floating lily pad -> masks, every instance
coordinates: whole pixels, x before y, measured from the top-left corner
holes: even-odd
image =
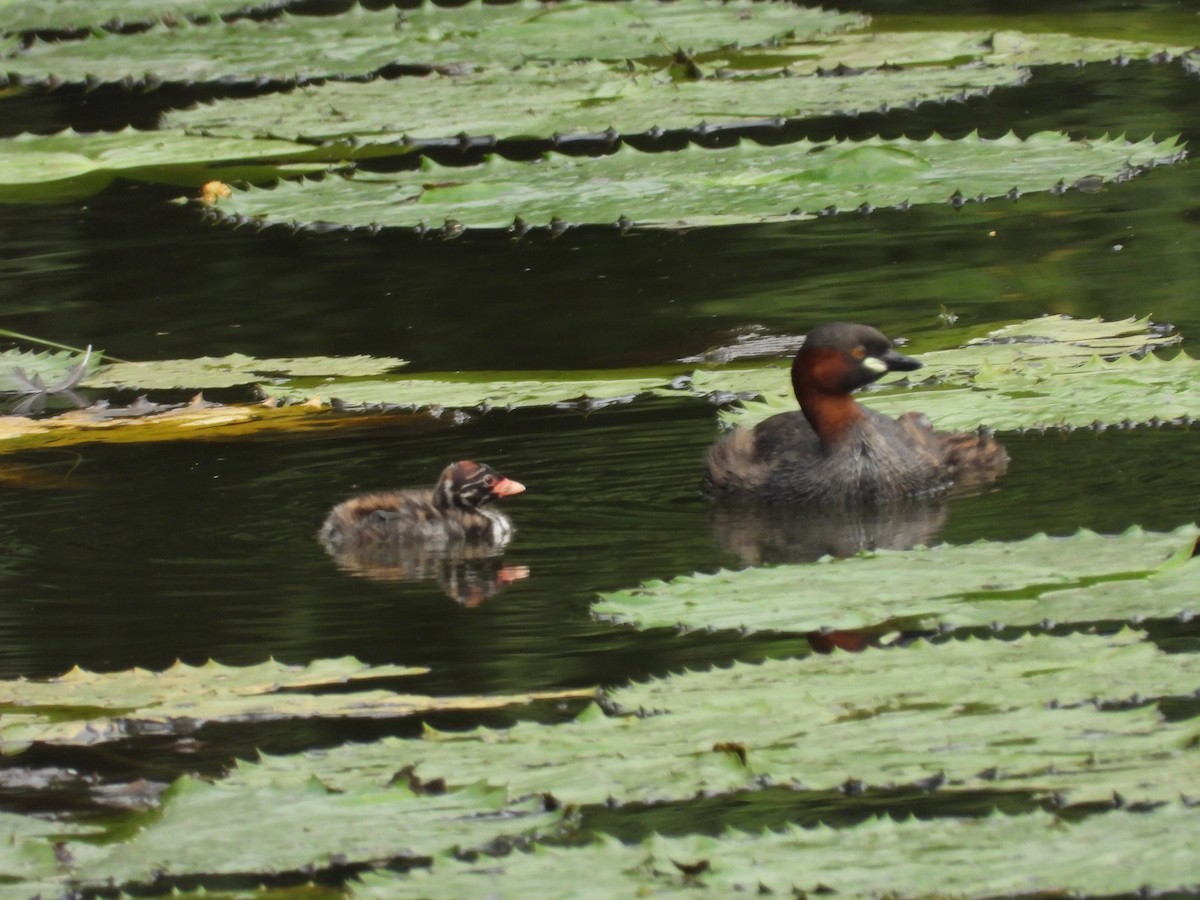
[[[738,44],[752,45],[785,38],[803,38],[864,25],[864,16],[801,7],[785,2],[694,0],[684,5],[641,0],[601,3],[571,0],[549,6],[530,0],[495,5],[472,2],[449,8],[426,3],[416,9],[368,11],[358,7],[333,17],[282,16],[264,21],[244,20],[198,25],[181,21],[134,34],[100,33],[83,42],[37,43],[5,58],[2,69],[22,79],[115,82],[149,73],[157,79],[192,83],[233,79],[293,82],[332,77],[366,75],[390,64],[424,65],[475,64],[517,65],[527,59],[629,59],[670,55],[681,49],[702,52]]]
[[[562,822],[563,812],[548,812],[541,798],[511,801],[503,790],[481,787],[436,794],[412,789],[402,781],[382,787],[350,791],[334,791],[314,779],[299,789],[263,783],[252,790],[186,777],[175,783],[164,797],[162,808],[145,815],[135,836],[90,852],[75,841],[67,849],[83,851],[73,865],[65,866],[65,876],[74,885],[142,884],[187,876],[226,875],[305,873],[308,879],[317,871],[399,862],[414,862],[456,850],[471,851],[499,838],[515,839],[553,832]]]
[[[1130,39],[1102,38],[1047,30],[1022,32],[1004,29],[990,29],[985,31],[939,30],[922,31],[910,30],[894,32],[873,29],[847,34],[839,34],[826,41],[792,42],[767,49],[750,49],[744,55],[745,64],[753,66],[757,57],[776,65],[786,65],[795,71],[805,71],[817,66],[838,65],[853,68],[872,68],[885,63],[904,66],[961,63],[973,61],[995,66],[1029,66],[1103,61],[1121,59],[1173,58],[1187,53],[1191,48],[1188,42],[1178,36],[1168,44]],[[963,26],[963,17],[957,16],[948,21],[960,30]]]
[[[543,371],[444,373],[412,378],[397,376],[386,379],[343,379],[322,383],[306,379],[291,379],[277,384],[279,393],[298,392],[306,396],[317,395],[348,404],[384,404],[413,409],[434,407],[467,408],[494,406],[514,408],[549,405],[579,400],[606,401],[634,397],[666,386],[673,374],[679,374],[678,370],[642,370],[601,371]]]
[[[538,700],[590,696],[590,691],[465,697],[431,697],[380,690],[312,694],[304,689],[369,679],[390,678],[423,674],[425,669],[396,666],[370,666],[348,657],[297,667],[271,662],[245,667],[230,667],[211,662],[197,668],[179,663],[159,674],[139,669],[105,674],[74,669],[59,678],[39,682],[22,680],[0,682],[0,709],[5,710],[0,730],[0,753],[19,752],[32,743],[84,745],[108,742],[139,734],[187,733],[209,723],[260,722],[291,718],[386,718],[447,709],[491,709]]]
[[[1086,364],[1095,365],[1098,358],[1123,366],[1120,356],[1142,356],[1149,351],[1178,346],[1181,335],[1154,329],[1149,317],[1131,317],[1122,320],[1078,319],[1063,315],[1048,315],[998,327],[984,326],[983,334],[968,338],[962,346],[917,353],[924,366],[917,374],[890,373],[859,396],[882,399],[879,389],[896,382],[932,382],[940,386],[972,386],[979,372],[986,370],[991,378],[1003,371],[1034,374],[1048,372],[1047,365],[1063,372]],[[697,371],[693,377],[696,390],[760,394],[771,399],[791,397],[790,366],[795,350],[790,347],[786,364],[773,362],[751,368],[731,367]],[[950,332],[941,332],[940,340],[950,336]]]
[[[1114,538],[1084,531],[1068,538],[1034,537],[1014,544],[979,542],[970,545],[869,553],[855,558],[685,576],[604,595],[592,608],[598,616],[644,628],[671,626],[803,633],[823,628],[854,629],[902,622],[926,628],[941,625],[985,626],[995,622],[1011,626],[1030,626],[1044,621],[1081,622],[1167,618],[1196,610],[1200,589],[1200,563],[1180,561],[1191,553],[1198,530],[1192,525],[1163,535],[1132,529]]]
[[[31,31],[77,31],[83,29],[97,29],[115,23],[151,23],[169,19],[191,19],[234,14],[254,6],[261,10],[285,6],[290,0],[258,0],[249,4],[240,0],[104,0],[103,4],[90,0],[59,0],[45,4],[32,4],[16,0],[0,0],[0,19],[3,23],[3,34],[10,34]]]
[[[1193,890],[1196,882],[1193,835],[1200,824],[1200,811],[1179,801],[1150,811],[1114,811],[1069,823],[1046,811],[1011,816],[996,812],[977,820],[872,818],[853,827],[788,828],[754,834],[731,831],[718,836],[652,837],[633,847],[608,837],[584,846],[562,847],[537,846],[531,851],[472,861],[437,860],[433,866],[404,876],[382,873],[366,875],[352,888],[354,898],[446,898],[511,895],[533,898],[559,897],[563,872],[586,872],[588,889],[597,895],[697,897],[770,895],[775,896],[953,896],[967,898],[1038,895],[1092,896]]]
[[[27,134],[0,140],[0,202],[51,202],[86,197],[99,192],[118,177],[185,186],[198,186],[212,179],[245,179],[255,181],[322,170],[326,163],[304,163],[314,157],[314,150],[291,142],[262,140],[219,139],[176,133],[127,130],[111,133],[80,134],[70,130],[49,136]]]
[[[676,81],[665,72],[619,70],[596,61],[571,64],[528,64],[513,68],[488,68],[466,73],[372,81],[365,84],[334,82],[243,100],[226,100],[167,115],[163,127],[242,138],[264,136],[321,141],[355,138],[355,146],[341,151],[358,159],[365,155],[361,143],[448,138],[463,134],[504,139],[613,131],[615,135],[639,134],[657,128],[668,130],[853,113],[984,94],[995,88],[1023,84],[1028,71],[1010,67],[922,68],[872,71],[840,79],[773,75]]]
[[[427,160],[420,171],[352,178],[329,177],[319,182],[283,183],[272,189],[239,190],[219,204],[220,216],[282,223],[319,221],[349,227],[375,225],[410,229],[451,219],[473,228],[507,228],[516,217],[537,225],[556,218],[573,223],[613,224],[624,217],[638,225],[676,228],[785,219],[829,207],[945,202],[957,191],[969,196],[1002,196],[1015,185],[1025,191],[1046,190],[1087,177],[1124,178],[1141,169],[1181,158],[1177,142],[1145,140],[1134,145],[1119,138],[1072,142],[1065,135],[1042,133],[1023,140],[1013,135],[990,141],[974,135],[961,140],[944,139],[813,143],[804,141],[770,148],[747,141],[726,149],[689,148],[673,153],[642,153],[627,147],[600,159],[550,155],[534,164],[493,157],[481,165],[463,168],[441,166]]]
[[[1097,359],[1078,367],[1052,363],[1017,371],[982,368],[968,387],[892,396],[869,404],[892,416],[915,409],[926,413],[940,430],[956,430],[980,424],[999,430],[1084,427],[1095,423],[1146,422],[1153,419],[1170,420],[1200,416],[1200,392],[1196,388],[1200,362],[1182,353],[1172,359],[1122,357],[1110,363]]]
[[[941,774],[947,787],[1060,793],[1071,803],[1107,799],[1117,790],[1129,800],[1168,800],[1196,785],[1195,722],[1165,723],[1153,705],[1106,711],[1091,699],[1148,698],[1190,691],[1199,671],[1194,655],[1164,653],[1129,631],[1111,636],[1026,636],[1014,641],[970,639],[687,672],[608,692],[608,716],[593,708],[567,724],[520,723],[509,729],[446,733],[429,731],[422,741],[390,739],[368,746],[347,746],[290,757],[268,757],[230,773],[230,784],[303,784],[312,777],[336,789],[353,790],[387,783],[397,768],[413,766],[418,778],[465,786],[482,779],[515,795],[548,791],[564,802],[582,804],[683,801],[698,794],[754,790],[765,784],[789,785],[798,790],[828,791],[854,778],[871,787],[904,786]]]
[[[985,366],[997,367],[1035,364],[1043,359],[1078,364],[1087,362],[1096,356],[1111,357],[1135,354],[1176,345],[1181,341],[1181,336],[1171,330],[1153,327],[1149,316],[1113,320],[1077,318],[1064,315],[1048,315],[987,329],[986,335],[969,339],[963,347],[922,354],[921,358],[941,382],[962,371],[973,372]]]
[[[6,883],[20,882],[30,896],[36,896],[37,886],[30,883],[38,879],[49,879],[59,873],[59,863],[54,847],[55,843],[66,838],[99,833],[99,828],[2,812],[0,816],[0,878]]]
[[[34,353],[16,350],[0,353],[0,393],[10,393],[23,394],[38,390],[54,389],[56,385],[71,385],[99,367],[102,354],[98,352],[48,351]]]
[[[87,378],[83,384],[90,388],[183,389],[213,389],[287,378],[362,377],[382,374],[407,364],[403,359],[371,356],[258,359],[242,354],[233,354],[223,357],[205,357],[190,359],[115,363],[104,367]]]

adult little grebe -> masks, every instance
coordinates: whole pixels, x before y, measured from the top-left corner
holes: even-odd
[[[792,384],[802,411],[776,414],[751,429],[735,429],[720,439],[708,453],[705,493],[714,499],[745,502],[837,504],[845,506],[881,504],[935,494],[951,488],[987,483],[1005,472],[1009,458],[1003,447],[986,433],[936,433],[923,413],[905,413],[895,420],[858,404],[851,393],[891,371],[912,371],[924,364],[897,352],[881,332],[864,324],[832,323],[812,329],[792,365]]]
[[[442,473],[434,488],[392,491],[360,495],[340,503],[330,511],[317,536],[328,551],[336,556],[351,554],[359,549],[385,543],[412,543],[433,550],[471,544],[504,545],[515,531],[508,517],[487,505],[494,499],[520,493],[525,490],[523,484],[499,475],[488,466],[470,461],[461,461],[449,465]]]

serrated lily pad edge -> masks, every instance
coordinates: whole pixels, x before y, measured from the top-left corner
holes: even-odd
[[[849,211],[869,216],[878,210],[907,211],[917,204],[905,203],[877,207],[866,202],[850,211],[830,206],[807,211],[793,208],[790,212],[755,216],[709,217],[698,220],[638,223],[624,216],[611,223],[599,222],[573,223],[555,216],[543,224],[529,223],[518,215],[508,227],[473,226],[448,217],[441,225],[390,226],[371,223],[350,225],[325,221],[274,221],[265,216],[225,212],[217,203],[208,203],[188,198],[186,203],[207,222],[236,229],[247,228],[255,232],[284,231],[296,235],[378,236],[396,235],[427,239],[455,240],[467,233],[501,236],[516,240],[533,236],[556,238],[571,229],[595,229],[624,235],[633,232],[687,231],[705,228],[785,223],[832,216]],[[1126,162],[1125,169],[1114,177],[1086,176],[1068,185],[1061,180],[1047,188],[1031,189],[1029,193],[1049,193],[1059,197],[1072,190],[1094,191],[1101,185],[1122,183],[1161,166],[1177,164],[1188,157],[1187,146],[1177,146],[1174,150],[1161,157],[1136,165]],[[1002,197],[1017,202],[1026,192],[1015,186],[1003,194],[965,196],[957,189],[942,202],[957,210],[971,203],[981,204]]]

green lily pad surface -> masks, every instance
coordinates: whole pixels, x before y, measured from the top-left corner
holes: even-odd
[[[404,716],[441,709],[488,709],[552,697],[587,696],[588,692],[567,694],[437,698],[379,690],[314,694],[303,689],[370,679],[391,678],[424,674],[425,669],[396,666],[369,666],[351,658],[320,661],[306,667],[288,667],[273,661],[249,667],[228,667],[212,662],[198,668],[179,663],[160,674],[137,669],[105,675],[76,669],[46,682],[19,680],[0,682],[0,710],[5,711],[0,728],[0,753],[19,752],[32,743],[86,745],[107,742],[142,733],[186,733],[212,722],[260,722],[290,718],[378,718]]]
[[[0,877],[11,883],[20,883],[30,897],[38,893],[36,881],[54,876],[58,871],[58,859],[53,845],[57,840],[80,835],[91,835],[101,832],[100,828],[3,812],[0,815]],[[47,884],[45,890],[49,896],[62,889]]]
[[[624,217],[639,225],[676,228],[784,219],[828,207],[946,202],[956,191],[966,196],[1000,196],[1018,185],[1022,191],[1043,190],[1088,177],[1115,178],[1179,157],[1177,142],[1147,140],[1133,144],[1118,138],[1076,142],[1063,135],[1041,133],[1024,140],[1012,135],[991,141],[982,138],[844,142],[817,144],[804,141],[770,148],[746,141],[719,151],[694,147],[672,153],[642,153],[627,147],[599,159],[551,155],[535,165],[496,157],[469,168],[443,167],[427,160],[421,171],[281,184],[270,190],[238,190],[218,206],[225,216],[261,218],[280,223],[323,221],[347,226],[372,225],[412,228],[451,219],[474,228],[506,228],[517,218],[540,224],[556,218],[575,223],[613,224]]]
[[[633,801],[687,802],[698,793],[755,792],[768,783],[787,787],[798,799],[854,780],[864,790],[936,779],[939,790],[1022,791],[1072,805],[1105,803],[1116,791],[1131,804],[1162,804],[1168,810],[1196,783],[1196,722],[1165,720],[1151,701],[1188,691],[1200,674],[1194,654],[1165,653],[1132,630],[1112,634],[952,640],[681,673],[608,692],[608,715],[593,706],[571,722],[447,733],[428,730],[422,740],[391,738],[242,763],[214,784],[184,777],[117,839],[98,844],[68,827],[49,832],[17,826],[5,851],[23,877],[87,886],[139,884],[156,878],[200,878],[261,871],[265,859],[274,873],[318,871],[348,864],[376,865],[425,858],[433,863],[431,885],[477,871],[450,861],[448,854],[505,838],[494,850],[540,835],[554,836],[565,823],[558,804],[607,804],[636,817]],[[829,884],[841,878],[867,894],[895,888],[897,875],[886,854],[908,855],[920,844],[938,873],[968,847],[986,855],[994,841],[1011,853],[1018,835],[985,831],[1006,817],[941,820],[935,847],[920,823],[902,823],[875,866],[865,868],[826,854]],[[349,666],[352,674],[384,673],[347,661],[331,661],[321,671],[286,670],[279,674],[296,685],[327,681]],[[260,691],[273,673],[208,666],[210,676],[230,679],[233,691]],[[1028,886],[1089,889],[1065,862]],[[1165,861],[1153,884],[1178,886],[1173,838],[1154,844]],[[879,843],[871,820],[836,830],[841,844]],[[1129,840],[1122,810],[1088,817],[1103,824],[1096,842],[1113,832]],[[687,837],[719,853],[729,847],[745,852],[738,835]],[[500,856],[482,864],[496,878],[523,858]],[[425,882],[403,880],[394,888],[426,896]],[[43,690],[70,697],[70,679]],[[1186,832],[1189,819],[1171,818],[1171,827]],[[55,870],[43,850],[56,842]],[[107,677],[78,675],[83,686]],[[915,880],[925,869],[904,866]],[[586,866],[589,847],[575,849]],[[794,877],[790,863],[777,877]]]
[[[937,335],[939,343],[962,339],[961,346],[916,352],[924,367],[915,374],[891,372],[859,396],[877,400],[889,395],[878,390],[901,383],[931,383],[940,386],[971,386],[980,371],[996,372],[1007,370],[1032,374],[1047,371],[1047,365],[1064,371],[1096,362],[1097,358],[1115,362],[1121,357],[1177,346],[1182,338],[1176,333],[1157,330],[1148,317],[1130,317],[1122,320],[1078,319],[1063,315],[1049,315],[997,327],[979,326],[957,333],[945,330]],[[752,368],[732,366],[695,372],[694,385],[698,390],[761,394],[770,399],[791,397],[790,359],[784,364],[774,362]]]
[[[99,3],[94,0],[55,0],[51,3],[32,4],[19,0],[0,0],[0,27],[4,34],[34,31],[93,29],[116,23],[149,23],[169,19],[230,15],[254,5],[261,9],[282,5],[280,0],[259,0],[255,5],[236,0],[105,0]]]
[[[679,49],[701,52],[737,45],[754,45],[782,39],[802,39],[866,24],[863,16],[806,8],[777,0],[769,2],[696,0],[681,4],[644,0],[598,3],[576,0],[547,5],[528,0],[492,5],[475,1],[454,8],[427,4],[401,12],[391,8],[371,12],[357,6],[337,17],[282,16],[259,22],[248,19],[200,25],[178,22],[133,34],[99,34],[79,43],[37,43],[5,59],[4,71],[28,79],[116,81],[149,73],[163,80],[189,82],[211,81],[226,77],[246,79],[271,78],[286,81],[367,74],[390,64],[428,65],[471,64],[516,65],[527,59],[597,58],[617,61],[674,54]]]
[[[1104,38],[1066,33],[1066,29],[1025,32],[994,28],[985,31],[907,30],[896,32],[873,28],[806,43],[790,41],[779,47],[747,50],[744,58],[750,66],[760,57],[776,65],[786,65],[795,71],[806,71],[810,67],[838,65],[854,68],[872,67],[887,63],[904,66],[974,62],[995,66],[1026,66],[1106,61],[1118,58],[1143,59],[1160,54],[1173,57],[1187,53],[1191,48],[1186,39],[1179,37],[1167,44],[1131,39]],[[957,15],[949,21],[959,28],[969,19]]]
[[[900,551],[882,550],[855,558],[685,576],[666,582],[649,582],[633,589],[605,594],[592,611],[605,618],[646,628],[672,626],[804,633],[822,628],[853,629],[903,622],[925,628],[941,625],[986,626],[996,622],[1011,626],[1029,626],[1044,622],[1136,621],[1145,618],[1168,618],[1200,609],[1200,563],[1185,561],[1192,551],[1198,530],[1191,526],[1166,534],[1153,534],[1134,529],[1114,538],[1085,531],[1068,538],[1034,537],[1016,544],[986,542]]]
[[[1193,655],[1164,653],[1128,630],[1114,636],[1026,636],[1014,641],[970,639],[769,662],[678,674],[608,692],[608,716],[593,707],[565,725],[518,724],[508,729],[445,733],[430,730],[421,741],[392,739],[369,745],[352,745],[291,757],[268,757],[230,773],[229,784],[301,785],[314,778],[335,789],[353,791],[387,783],[398,768],[412,767],[417,778],[464,786],[483,780],[516,796],[548,791],[561,801],[580,805],[683,802],[697,795],[756,790],[771,783],[801,791],[828,791],[852,779],[872,788],[908,785],[941,774],[946,788],[1060,793],[1068,803],[1102,801],[1118,791],[1130,801],[1169,800],[1197,785],[1196,721],[1169,723],[1144,699],[1190,691],[1200,670]],[[1144,704],[1127,709],[1105,710],[1093,699],[1122,700],[1137,695]]]
[[[75,366],[81,366],[80,375],[83,371],[92,372],[99,366],[102,354],[70,351],[44,351],[35,353],[17,350],[10,350],[0,354],[0,393],[25,393],[40,380],[43,385],[50,386],[73,380]]]
[[[0,202],[53,202],[89,196],[109,185],[116,177],[186,186],[198,186],[213,178],[261,180],[324,169],[325,163],[303,164],[315,157],[312,149],[291,142],[213,138],[170,132],[146,132],[129,129],[112,133],[80,134],[70,130],[54,135],[25,134],[0,140]]]
[[[910,548],[733,571],[640,571],[594,600],[573,650],[603,650],[615,631],[642,629],[635,682],[578,689],[569,665],[548,674],[552,690],[489,694],[466,682],[488,665],[437,674],[400,664],[412,647],[393,641],[391,663],[340,659],[66,674],[0,681],[0,793],[29,813],[0,812],[0,895],[19,897],[649,897],[653,896],[1016,897],[1200,895],[1200,664],[1193,618],[1200,610],[1200,527],[930,546],[947,510],[936,505],[885,510],[878,520],[714,507],[693,524],[734,557],[758,562],[816,532],[818,555],[864,524]],[[387,243],[495,231],[438,250],[528,255],[530,268],[609,231],[796,223],[824,213],[937,205],[914,213],[951,248],[965,246],[952,221],[988,231],[964,204],[1038,191],[1094,190],[1114,210],[1137,201],[1124,181],[1185,158],[1182,144],[1131,113],[1121,91],[1195,88],[1197,16],[1182,12],[1039,14],[868,16],[774,0],[560,0],[404,2],[388,0],[0,0],[0,109],[49,123],[112,121],[104,110],[155,129],[0,137],[0,203],[63,202],[64,229],[109,209],[208,188],[183,207],[230,231],[217,242],[378,241],[358,262],[388,267]],[[473,418],[443,410],[597,406],[651,397],[661,408],[760,396],[722,414],[744,426],[796,405],[788,378],[794,316],[795,284],[687,294],[708,325],[667,343],[660,359],[699,351],[717,326],[762,313],[753,361],[721,366],[719,355],[604,370],[410,371],[402,358],[227,356],[125,363],[64,353],[0,353],[0,391],[16,412],[99,402],[57,415],[0,417],[0,451],[62,448],[87,442],[295,436],[335,427],[385,427],[402,437]],[[916,330],[909,348],[926,366],[863,391],[864,403],[891,415],[921,409],[940,430],[1098,425],[1200,417],[1200,364],[1148,320],[1043,319]],[[994,236],[1027,250],[1011,272],[966,272],[954,253],[927,264],[948,299],[964,284],[1056,294],[1061,309],[1086,306],[1088,250],[1067,265],[997,224]],[[924,136],[954,118],[927,104],[962,102],[980,124],[1020,115],[1026,92],[1070,112],[1059,124],[1091,135]],[[413,590],[371,579],[345,609],[358,623],[404,623],[423,613]],[[38,535],[23,528],[21,459],[8,455],[2,471],[11,501],[3,574],[37,555]],[[451,609],[468,655],[500,617],[579,614],[558,606],[535,611],[515,600]],[[1117,97],[1105,110],[1139,142],[1083,130],[1075,89]],[[264,385],[269,402],[224,406],[173,392]],[[903,240],[836,228],[864,256],[901,258]],[[808,295],[846,296],[844,265],[809,274]],[[726,229],[730,241],[789,240],[813,229]],[[57,276],[72,260],[20,256],[17,275]],[[1096,214],[1093,203],[1038,203],[1043,214]],[[328,575],[307,590],[341,590],[313,535],[305,539]],[[521,681],[541,677],[515,657],[495,672]],[[494,421],[442,436],[495,439]],[[1076,76],[1038,66],[1104,65]],[[796,135],[853,137],[765,146]],[[83,214],[70,203],[113,188]],[[176,188],[120,191],[119,180]],[[1102,61],[1148,60],[1129,71]],[[172,392],[127,403],[133,391]],[[36,297],[13,314],[38,314]]]
[[[564,813],[547,811],[540,798],[511,801],[502,789],[479,788],[436,794],[415,791],[403,783],[355,791],[334,791],[314,780],[299,789],[263,783],[253,790],[184,777],[166,793],[162,808],[146,815],[137,833],[131,839],[96,849],[74,841],[69,850],[77,854],[65,871],[70,880],[95,886],[117,883],[134,884],[192,875],[239,875],[262,870],[263,861],[269,859],[272,873],[306,873],[339,867],[409,861],[478,848],[500,837],[518,838],[556,831]]]
[[[194,389],[227,387],[283,378],[364,377],[382,374],[406,364],[404,360],[396,358],[360,356],[350,357],[319,357],[268,359],[258,359],[241,354],[232,354],[224,357],[204,357],[195,359],[116,363],[104,367],[87,378],[84,385],[93,388],[136,388],[141,390],[180,388]]]
[[[560,882],[563,872],[587,872],[587,888],[597,896],[659,896],[709,898],[715,896],[950,896],[970,898],[1048,894],[1082,896],[1136,893],[1150,881],[1160,890],[1191,889],[1196,883],[1194,849],[1189,840],[1200,821],[1198,810],[1175,801],[1152,811],[1127,811],[1067,823],[1048,811],[1012,816],[997,812],[968,824],[940,819],[874,817],[849,830],[822,825],[808,829],[794,826],[755,834],[729,832],[716,836],[665,837],[656,835],[633,847],[611,838],[581,847],[537,847],[531,852],[515,852],[502,858],[460,862],[438,861],[433,868],[402,876],[373,873],[354,886],[355,898],[452,898],[514,893],[527,898],[562,897]]]
[[[961,98],[1024,83],[1028,71],[1011,67],[971,67],[876,70],[838,79],[767,74],[751,77],[674,81],[667,72],[617,69],[596,61],[569,64],[526,64],[513,69],[490,68],[469,72],[373,81],[365,84],[332,82],[246,100],[226,100],[167,115],[164,126],[212,135],[250,137],[265,136],[324,141],[355,137],[354,156],[368,156],[357,143],[448,138],[463,134],[503,139],[603,132],[610,128],[620,134],[637,134],[656,128],[667,130],[849,113]]]
[[[305,395],[332,399],[348,404],[383,404],[415,409],[432,407],[469,408],[496,406],[514,408],[549,405],[579,400],[604,401],[629,398],[665,388],[672,375],[642,370],[590,371],[445,373],[414,377],[393,376],[387,379],[339,379],[322,383],[307,379],[288,379],[275,386],[280,393],[295,391]]]

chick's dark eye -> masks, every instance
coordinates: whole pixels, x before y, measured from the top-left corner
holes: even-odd
[[[491,475],[487,475],[484,480],[484,486],[489,488],[493,486],[496,482],[495,476]]]

